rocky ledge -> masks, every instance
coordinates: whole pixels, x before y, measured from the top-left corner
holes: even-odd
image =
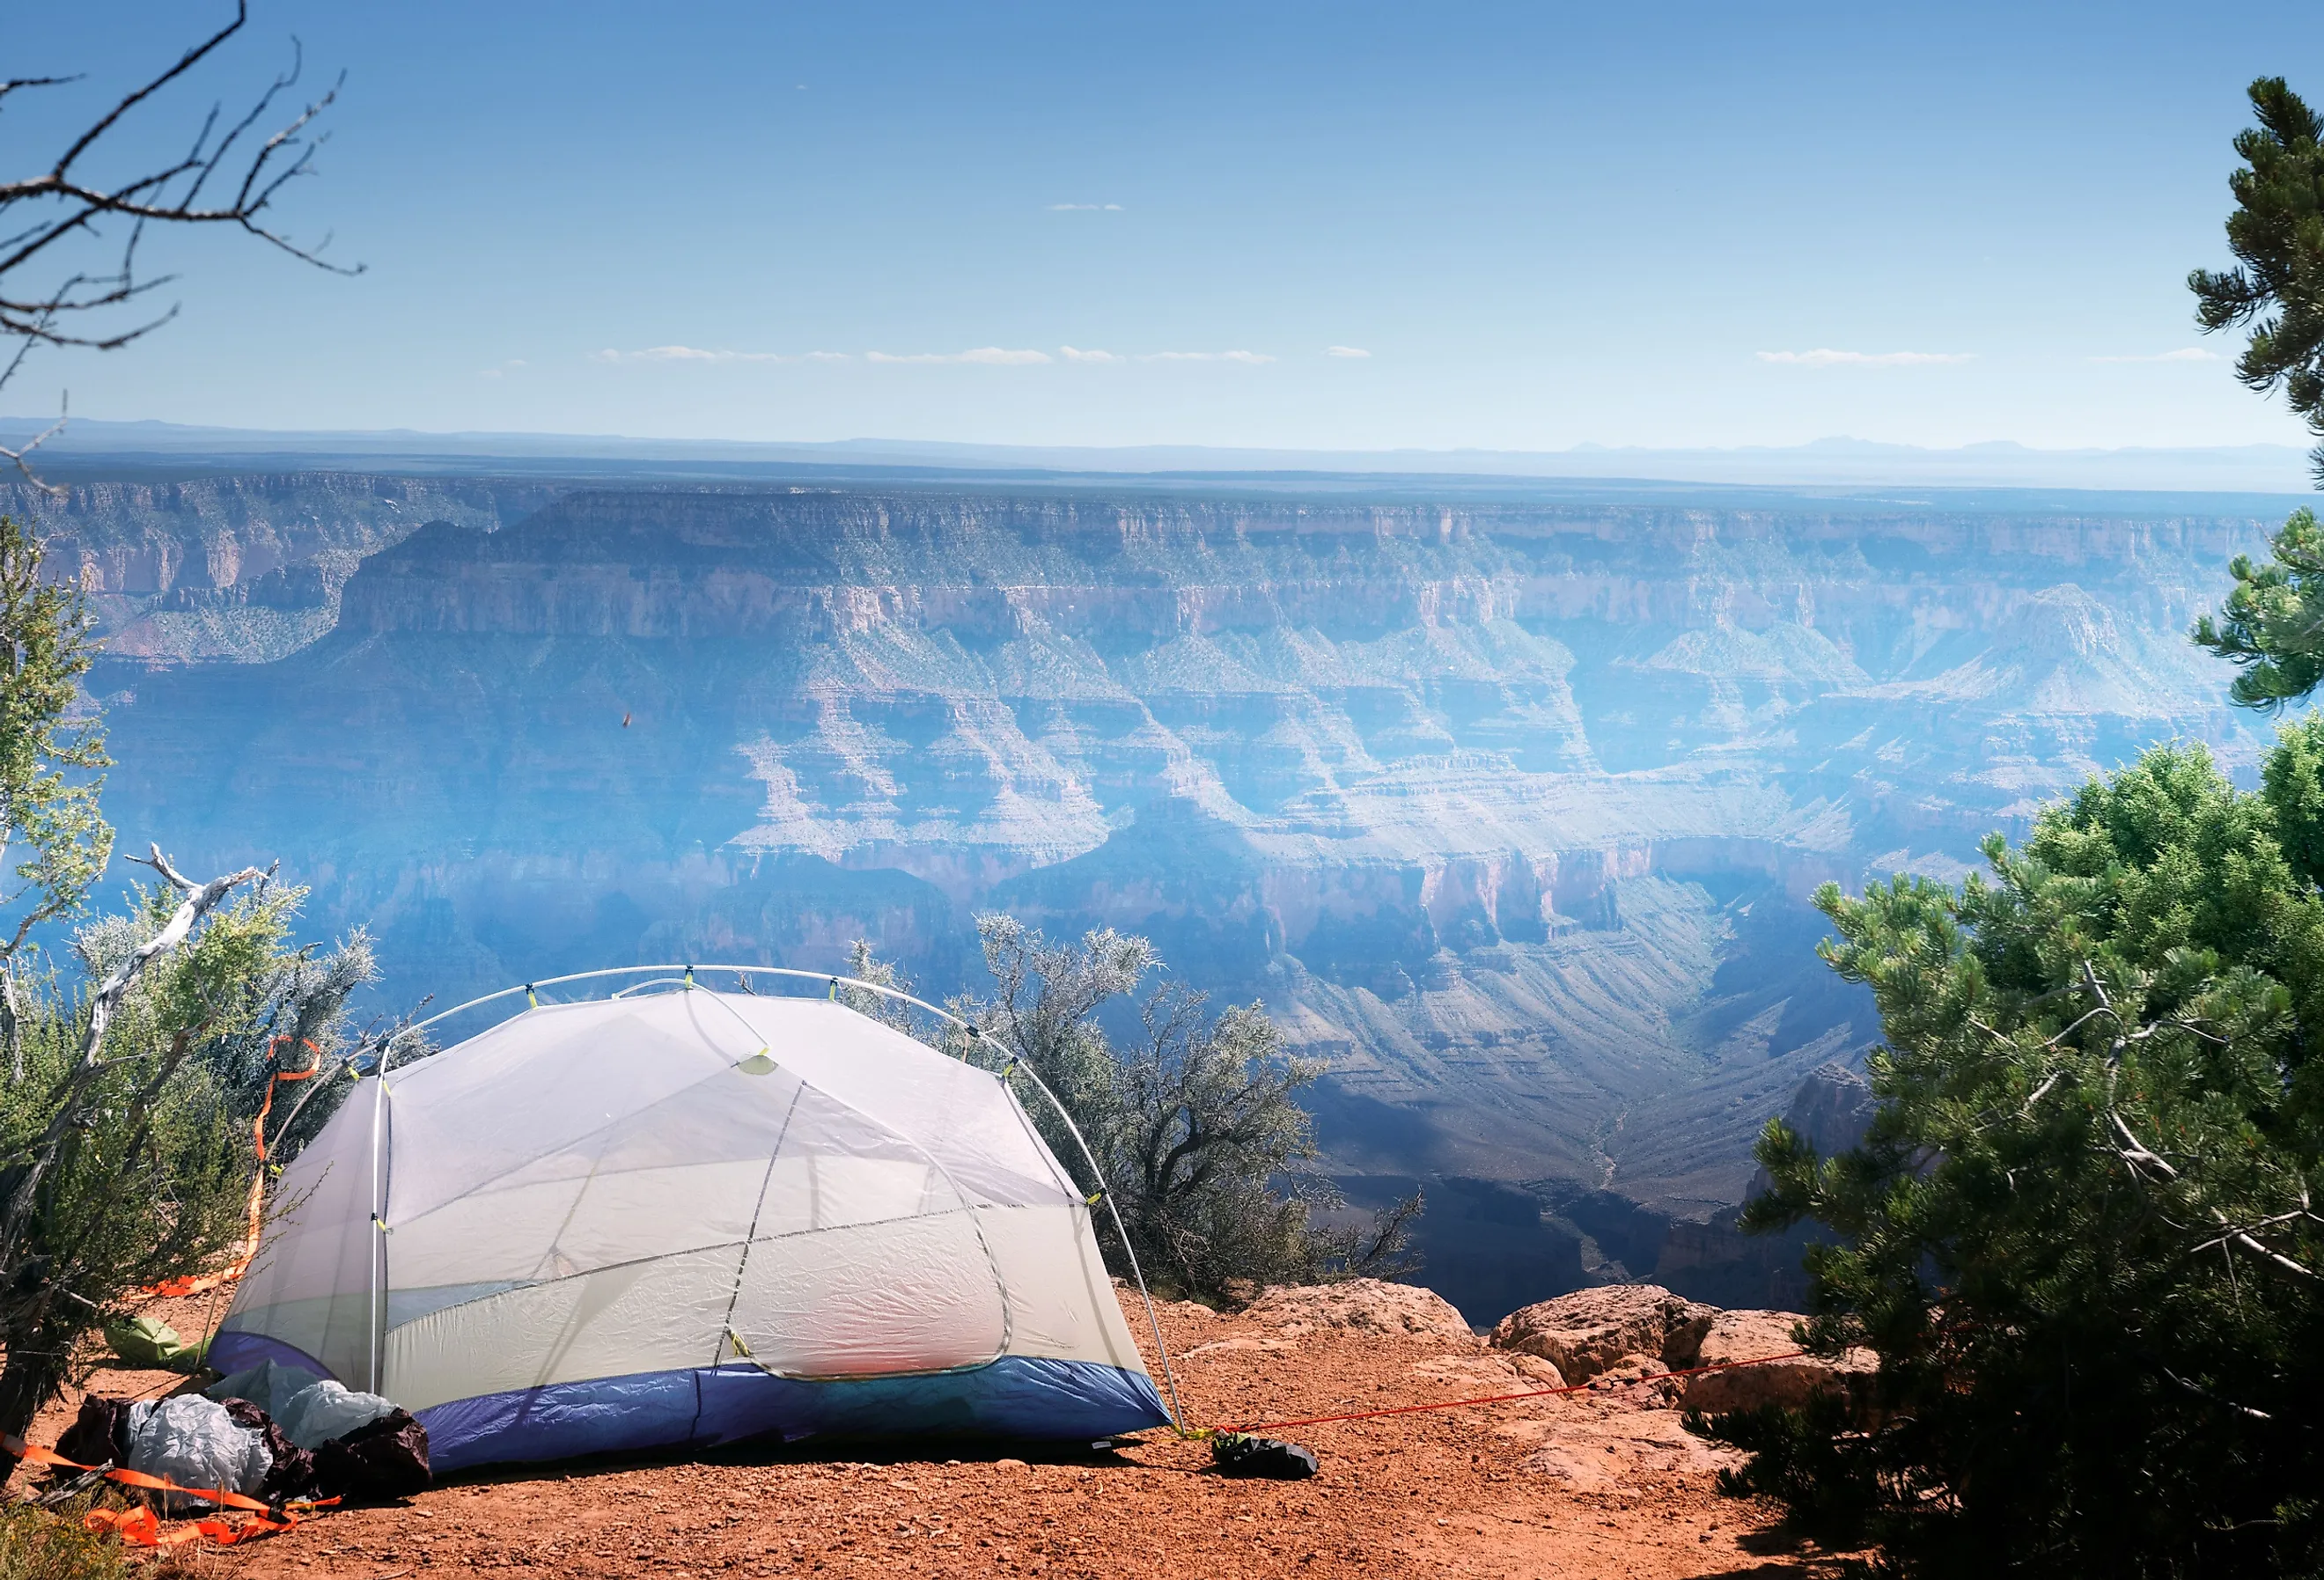
[[[1583,1391],[1447,1409],[1409,1408],[1560,1387],[1554,1363],[1475,1335],[1441,1298],[1406,1286],[1364,1282],[1271,1290],[1238,1314],[1168,1302],[1158,1310],[1187,1419],[1206,1426],[1308,1420],[1278,1431],[1315,1449],[1321,1474],[1295,1483],[1219,1476],[1203,1443],[1157,1431],[1104,1451],[963,1443],[737,1445],[700,1464],[661,1460],[504,1468],[385,1507],[342,1509],[266,1540],[201,1554],[204,1575],[289,1580],[512,1569],[579,1578],[642,1574],[1178,1576],[1188,1573],[1269,1576],[1619,1575],[1646,1580],[1830,1575],[1833,1557],[1793,1546],[1757,1506],[1718,1495],[1714,1474],[1736,1457],[1684,1430],[1680,1400],[1639,1366],[1601,1370]],[[1709,1355],[1738,1316],[1793,1321],[1780,1313],[1719,1313],[1649,1288],[1608,1287],[1533,1308],[1511,1330],[1540,1335],[1618,1332],[1624,1343]],[[122,1397],[169,1388],[171,1375],[92,1369],[92,1387]],[[205,1330],[205,1301],[158,1302],[153,1312],[191,1336]],[[31,1437],[50,1444],[79,1402],[73,1395],[44,1411]],[[1557,1339],[1580,1371],[1605,1343]],[[1124,1291],[1125,1314],[1143,1339],[1147,1320],[1134,1291]]]
[[[1761,1310],[1722,1310],[1652,1285],[1616,1285],[1586,1289],[1524,1307],[1502,1319],[1489,1335],[1493,1347],[1548,1360],[1570,1383],[1654,1385],[1684,1408],[1712,1414],[1773,1404],[1797,1406],[1817,1392],[1842,1389],[1849,1378],[1868,1374],[1875,1364],[1868,1352],[1853,1351],[1838,1361],[1800,1354],[1800,1314]]]

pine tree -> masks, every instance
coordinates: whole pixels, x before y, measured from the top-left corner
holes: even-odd
[[[2252,83],[2247,93],[2259,124],[2238,134],[2233,147],[2246,164],[2230,175],[2229,186],[2236,206],[2227,221],[2227,240],[2239,266],[2221,273],[2197,268],[2188,279],[2198,302],[2198,320],[2207,332],[2250,324],[2252,328],[2236,373],[2247,386],[2265,393],[2282,387],[2292,407],[2324,438],[2324,148],[2319,148],[2324,125],[2281,78],[2264,78]],[[2324,445],[2311,455],[2324,483]]]
[[[2324,909],[2310,859],[2324,838],[2315,768],[2324,757],[2324,719],[2287,731],[2261,793],[2235,791],[2200,748],[2160,749],[2042,815],[2022,849],[1988,840],[1990,873],[1957,885],[1902,877],[1849,899],[1830,886],[1817,898],[1840,936],[1821,951],[1840,975],[1871,988],[1886,1037],[1868,1068],[1881,1107],[1862,1147],[1823,1160],[1775,1121],[1757,1150],[1775,1187],[1747,1208],[1746,1227],[1766,1232],[1813,1217],[1836,1236],[1809,1252],[1815,1349],[1870,1346],[1879,1369],[1858,1407],[1720,1418],[1709,1429],[1756,1455],[1729,1490],[1778,1496],[1800,1523],[1835,1543],[1876,1542],[1892,1570],[1919,1575],[2314,1575],[2324,1560],[2316,1489],[2324,1483],[2324,1219],[2310,1206],[2324,1150]]]

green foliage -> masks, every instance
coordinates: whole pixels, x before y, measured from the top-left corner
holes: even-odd
[[[254,1159],[251,1128],[272,1067],[302,1068],[315,1055],[300,1039],[328,1049],[347,993],[372,975],[368,947],[360,938],[320,963],[286,942],[302,892],[261,883],[211,914],[181,947],[154,956],[114,1012],[93,1066],[87,1057],[89,983],[107,975],[171,919],[178,897],[166,890],[143,895],[131,915],[91,923],[77,938],[78,983],[47,975],[28,984],[24,1077],[0,1089],[0,1181],[14,1188],[53,1139],[54,1150],[31,1193],[18,1245],[0,1272],[0,1333],[12,1374],[32,1366],[35,1353],[68,1353],[81,1333],[126,1314],[132,1290],[219,1265],[242,1244]],[[21,1430],[5,1418],[8,1390],[0,1386],[0,1428]],[[41,1388],[50,1392],[64,1374],[60,1360]]]
[[[2259,125],[2238,133],[2233,146],[2246,164],[2228,181],[2236,206],[2227,221],[2227,240],[2239,266],[2224,273],[2198,269],[2188,279],[2198,302],[2198,320],[2208,332],[2249,324],[2252,329],[2236,373],[2247,386],[2264,393],[2282,386],[2292,406],[2319,435],[2324,435],[2324,150],[2319,150],[2319,120],[2281,78],[2255,80],[2247,91]],[[2324,447],[2311,456],[2324,482]]]
[[[13,887],[0,888],[0,1038],[13,1059],[15,1011],[13,989],[17,959],[35,927],[78,910],[111,855],[112,832],[98,812],[99,780],[90,776],[108,763],[100,727],[79,711],[78,682],[92,662],[96,645],[78,589],[42,580],[42,546],[28,529],[0,515],[0,864],[15,854]]]
[[[2264,762],[2261,793],[2275,817],[2274,837],[2297,882],[2310,886],[2324,883],[2324,720],[2312,713],[2279,729],[2277,745]]]
[[[255,1154],[253,1127],[273,1071],[319,1063],[339,1040],[346,996],[373,975],[368,944],[359,936],[323,958],[288,943],[301,892],[277,887],[254,870],[198,886],[174,873],[156,849],[151,863],[166,882],[134,896],[129,910],[81,927],[69,959],[56,961],[27,946],[35,928],[79,911],[111,854],[94,772],[106,762],[97,721],[82,715],[78,688],[91,661],[93,641],[77,590],[41,581],[42,547],[27,531],[0,517],[0,844],[22,854],[0,916],[0,1028],[8,1045],[8,1076],[0,1095],[0,1434],[19,1435],[65,1380],[75,1350],[90,1332],[125,1316],[139,1288],[217,1268],[244,1244]],[[328,1115],[336,1092],[276,1118],[272,1141],[294,1147]]]
[[[2251,326],[2236,373],[2246,385],[2264,393],[2281,388],[2314,433],[2324,437],[2324,152],[2318,141],[2324,124],[2280,78],[2254,81],[2248,93],[2259,124],[2238,134],[2234,147],[2246,164],[2229,177],[2236,205],[2226,231],[2238,266],[2222,273],[2198,268],[2189,278],[2206,331]],[[2324,535],[2310,510],[2294,513],[2273,538],[2266,563],[2238,556],[2230,568],[2235,585],[2218,618],[2204,615],[2191,631],[2192,641],[2243,668],[2230,692],[2236,705],[2271,710],[2310,694],[2324,677]],[[2310,457],[2324,486],[2324,444]]]
[[[2265,564],[2256,564],[2247,556],[2237,556],[2229,566],[2234,584],[2219,616],[2202,615],[2190,633],[2191,641],[2243,669],[2231,686],[2230,698],[2238,706],[2270,711],[2309,695],[2324,678],[2324,533],[2311,510],[2298,509],[2271,540],[2272,552]]]
[[[1757,1150],[1775,1186],[1747,1210],[1745,1226],[1765,1232],[1813,1217],[1838,1237],[1810,1251],[1815,1349],[1869,1344],[1880,1360],[1864,1414],[1724,1418],[1710,1429],[1755,1455],[1731,1486],[1783,1499],[1795,1520],[1833,1542],[1875,1541],[1895,1573],[2168,1575],[2319,1573],[2324,1538],[2311,1501],[2324,1463],[2314,1423],[2324,1417],[2324,1222],[2308,1210],[2324,1135],[2324,1072],[2311,1053],[2324,1030],[2324,903],[2311,881],[2320,735],[2313,723],[2285,732],[2260,795],[2235,792],[2200,749],[2161,749],[2041,815],[2022,851],[1988,840],[1990,873],[1958,886],[1902,877],[1849,900],[1829,885],[1817,898],[1839,934],[1822,951],[1840,975],[1872,989],[1887,1039],[1868,1069],[1882,1106],[1861,1148],[1826,1160],[1775,1122]]]
[[[1147,939],[1104,930],[1058,945],[1006,915],[984,915],[978,925],[995,993],[955,1007],[1055,1093],[1091,1150],[1141,1268],[1158,1285],[1193,1298],[1222,1301],[1246,1297],[1268,1284],[1408,1271],[1406,1230],[1422,1206],[1417,1196],[1375,1217],[1368,1231],[1316,1222],[1344,1206],[1334,1187],[1309,1168],[1315,1152],[1312,1122],[1295,1099],[1323,1067],[1287,1056],[1275,1025],[1256,1003],[1209,1017],[1203,996],[1167,983],[1135,1003],[1134,1021],[1124,1003],[1120,1043],[1100,1023],[1104,1011],[1132,997],[1160,961]],[[1079,1143],[1046,1102],[1028,1093],[1027,1105],[1056,1155],[1073,1171],[1084,1162]],[[1129,1271],[1107,1215],[1099,1216],[1110,1257]]]
[[[69,1504],[55,1511],[13,1501],[0,1501],[0,1580],[126,1580],[144,1568],[129,1561],[118,1538],[85,1529],[78,1516],[85,1504]]]

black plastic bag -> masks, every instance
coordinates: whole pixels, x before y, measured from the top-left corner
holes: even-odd
[[[127,1428],[128,1401],[106,1399],[92,1395],[83,1398],[77,1418],[58,1439],[55,1451],[64,1458],[90,1467],[125,1465],[129,1448]]]
[[[267,1412],[250,1400],[231,1397],[219,1401],[236,1425],[259,1432],[272,1459],[272,1465],[255,1496],[275,1505],[286,1500],[309,1495],[313,1487],[314,1471],[312,1456],[291,1442],[281,1428]]]
[[[366,1426],[318,1446],[313,1453],[314,1478],[318,1497],[339,1496],[352,1502],[387,1501],[416,1494],[430,1483],[426,1428],[406,1411],[399,1408]]]
[[[1223,1474],[1284,1479],[1304,1479],[1318,1474],[1319,1461],[1312,1449],[1286,1441],[1258,1437],[1238,1433],[1220,1433],[1212,1438],[1213,1460]]]

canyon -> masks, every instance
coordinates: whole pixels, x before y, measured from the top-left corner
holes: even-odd
[[[1296,1050],[1328,1065],[1312,1096],[1326,1164],[1358,1205],[1425,1188],[1425,1280],[1477,1318],[1588,1282],[1645,1278],[1735,1305],[1795,1301],[1780,1258],[1729,1228],[1764,1121],[1792,1107],[1832,1132],[1877,1019],[1816,957],[1815,888],[1904,873],[1958,879],[1987,831],[2019,832],[2039,805],[2161,739],[2200,741],[2246,778],[2268,735],[2225,702],[2227,672],[2182,635],[2273,518],[2141,507],[2137,496],[1646,498],[1425,498],[1425,488],[1232,488],[700,485],[295,472],[110,478],[50,497],[0,489],[48,535],[52,573],[78,581],[110,643],[92,682],[115,743],[106,803],[131,850],[157,840],[189,868],[281,859],[318,932],[368,928],[387,967],[382,1005],[459,999],[565,970],[682,959],[835,968],[861,937],[935,996],[978,984],[973,915],[1005,909],[1057,935],[1109,926],[1153,937],[1172,971],[1222,1003],[1263,1001]]]

